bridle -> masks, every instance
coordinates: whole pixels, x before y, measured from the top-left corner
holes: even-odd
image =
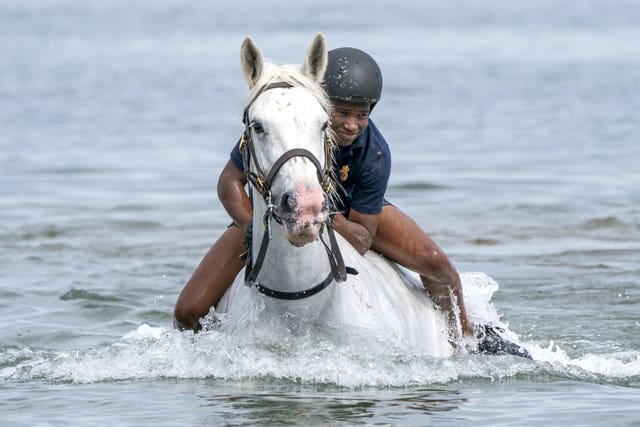
[[[271,186],[278,172],[287,161],[295,157],[303,157],[309,159],[316,168],[319,181],[327,198],[331,190],[331,166],[329,153],[330,145],[330,137],[326,133],[325,154],[325,161],[324,165],[308,150],[300,148],[291,149],[282,154],[274,163],[266,174],[258,161],[255,151],[252,134],[255,123],[250,122],[248,112],[250,107],[263,92],[276,88],[293,88],[288,82],[274,82],[262,87],[247,105],[243,114],[243,121],[245,129],[240,142],[240,150],[243,156],[244,171],[247,181],[251,184],[250,191],[256,190],[261,196],[265,204],[266,208],[263,218],[263,224],[265,228],[256,259],[253,263],[251,247],[247,252],[245,272],[245,283],[250,286],[255,286],[258,291],[268,296],[279,299],[292,300],[309,297],[319,292],[328,286],[334,281],[339,282],[345,281],[348,273],[357,275],[357,270],[345,266],[333,229],[331,216],[324,222],[320,234],[320,239],[324,246],[329,260],[331,270],[326,278],[318,284],[305,290],[294,292],[285,292],[272,289],[258,283],[257,277],[262,267],[272,235],[271,230],[272,218],[282,225],[282,220],[276,211],[272,199]],[[325,230],[329,238],[328,244],[322,236]],[[251,171],[251,161],[252,157],[256,171]]]

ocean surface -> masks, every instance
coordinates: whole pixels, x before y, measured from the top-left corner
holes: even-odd
[[[473,0],[392,2],[372,0],[306,2],[293,0],[204,2],[169,0],[3,0],[0,4],[0,426],[55,425],[475,425],[640,426],[640,2],[628,0]],[[371,116],[392,146],[393,170],[387,198],[417,220],[448,254],[460,272],[496,285],[490,306],[535,358],[459,354],[440,360],[368,342],[356,335],[316,336],[313,330],[288,336],[273,330],[234,335],[215,330],[196,335],[172,329],[172,312],[177,296],[206,251],[230,222],[216,195],[216,180],[241,130],[241,107],[246,89],[239,68],[239,44],[249,34],[273,62],[300,63],[314,34],[323,31],[330,47],[357,46],[377,58],[384,75],[383,97]]]

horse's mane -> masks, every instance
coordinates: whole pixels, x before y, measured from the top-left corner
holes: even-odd
[[[279,65],[265,61],[263,67],[262,75],[248,93],[243,106],[244,111],[258,94],[263,87],[274,82],[285,82],[295,87],[300,87],[306,89],[311,92],[318,101],[325,112],[331,117],[333,106],[323,85],[305,76],[300,70],[300,66],[291,64]],[[326,151],[329,158],[330,164],[334,164],[336,151],[338,147],[336,142],[335,135],[331,127],[332,126],[328,126],[326,131],[328,134],[328,146]],[[337,180],[333,176],[330,196],[333,199],[337,198],[336,188]],[[329,173],[334,174],[332,169]]]

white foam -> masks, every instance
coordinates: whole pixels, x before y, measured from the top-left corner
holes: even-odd
[[[102,348],[81,349],[74,351],[36,351],[29,349],[12,349],[4,352],[0,364],[7,366],[0,371],[0,378],[10,380],[44,379],[54,381],[82,383],[134,379],[187,378],[217,378],[227,380],[252,380],[264,378],[300,383],[327,384],[349,387],[372,386],[408,386],[447,383],[461,379],[484,378],[492,380],[549,374],[582,380],[626,381],[640,375],[640,359],[637,350],[610,354],[587,354],[573,359],[551,341],[546,345],[520,341],[517,333],[508,329],[491,303],[491,297],[498,289],[498,284],[483,273],[463,274],[467,306],[472,320],[492,323],[504,327],[508,338],[520,343],[531,353],[535,361],[511,356],[492,356],[457,354],[449,358],[434,358],[418,352],[408,343],[386,339],[373,331],[346,328],[317,330],[313,326],[301,323],[295,317],[259,318],[260,307],[254,307],[240,320],[220,316],[212,330],[196,334],[178,331],[173,328],[143,324],[126,334],[117,342]]]

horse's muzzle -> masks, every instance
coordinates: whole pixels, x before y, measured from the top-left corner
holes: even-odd
[[[319,187],[314,187],[310,188],[303,185],[298,185],[296,191],[291,193],[286,193],[282,196],[277,204],[278,213],[282,221],[287,239],[295,246],[299,247],[317,240],[323,223],[328,219],[328,212],[325,194]]]

